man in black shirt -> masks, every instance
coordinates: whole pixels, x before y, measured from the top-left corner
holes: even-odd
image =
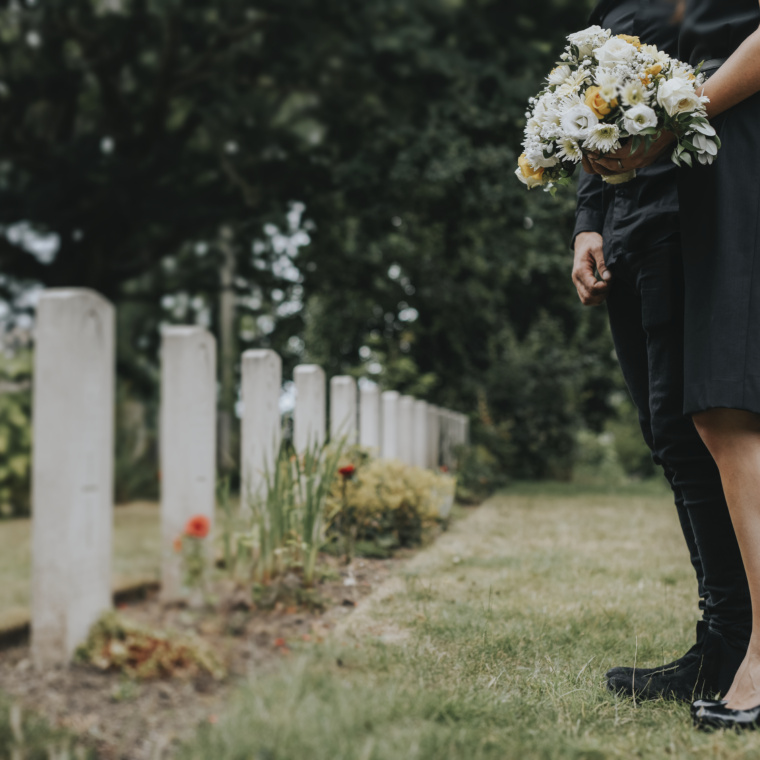
[[[645,698],[670,697],[684,699],[727,690],[745,653],[751,628],[751,611],[746,578],[715,463],[702,442],[691,421],[683,413],[683,285],[675,166],[666,152],[662,159],[639,172],[637,178],[623,185],[606,185],[598,174],[584,173],[580,177],[573,244],[575,254],[572,278],[583,305],[607,304],[611,331],[624,378],[637,409],[644,438],[672,487],[679,519],[697,577],[702,618],[697,625],[697,642],[682,658],[658,668],[614,668],[607,673],[607,684],[612,690]],[[675,56],[677,51],[678,27],[674,17],[675,5],[665,0],[601,0],[589,22],[612,30],[615,34],[630,34]]]

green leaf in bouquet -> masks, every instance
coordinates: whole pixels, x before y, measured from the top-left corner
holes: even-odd
[[[681,158],[689,167],[693,167],[693,162],[691,154],[687,152],[685,152],[681,154]]]

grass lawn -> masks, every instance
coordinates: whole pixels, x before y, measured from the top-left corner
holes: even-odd
[[[696,586],[671,502],[664,490],[649,486],[621,491],[518,484],[460,520],[436,544],[417,555],[399,576],[391,579],[352,614],[328,644],[289,642],[292,650],[276,673],[259,677],[246,686],[215,725],[205,724],[179,754],[180,760],[400,760],[472,760],[524,758],[594,760],[605,758],[751,758],[760,756],[760,734],[702,734],[691,727],[686,704],[663,702],[635,704],[605,691],[603,673],[614,664],[663,663],[690,647],[697,615]]]
[[[116,589],[130,582],[148,580],[158,580],[160,569],[159,505],[150,503],[136,503],[131,505],[118,507],[115,511],[113,584]],[[0,625],[0,629],[28,619],[31,568],[30,561],[30,520],[25,520],[0,521]]]

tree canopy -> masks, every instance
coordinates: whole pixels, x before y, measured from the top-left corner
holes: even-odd
[[[0,289],[10,303],[32,285],[93,287],[120,306],[120,369],[148,395],[154,391],[159,326],[164,321],[201,321],[218,331],[220,292],[235,291],[237,348],[272,346],[285,357],[286,371],[301,360],[318,361],[331,373],[351,372],[474,414],[483,435],[517,474],[563,473],[572,458],[574,431],[581,419],[599,426],[608,412],[607,397],[615,382],[603,314],[581,310],[569,281],[572,199],[527,193],[514,177],[527,100],[551,66],[565,35],[585,25],[587,5],[567,0],[219,0],[213,4],[182,0],[14,0],[0,14]]]

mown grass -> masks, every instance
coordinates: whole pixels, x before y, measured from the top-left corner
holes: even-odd
[[[160,569],[160,534],[158,505],[150,503],[137,503],[132,505],[116,508],[114,519],[114,550],[113,581],[115,588],[131,582],[147,580],[158,580]],[[30,550],[31,526],[29,519],[0,521],[0,628],[28,619],[31,570],[31,554]]]
[[[414,557],[403,575],[381,590],[369,607],[357,609],[328,645],[293,643],[293,653],[276,673],[251,680],[217,724],[206,726],[177,755],[182,760],[423,760],[481,760],[521,758],[596,760],[607,758],[751,758],[760,755],[760,735],[704,734],[691,728],[687,705],[663,701],[638,704],[605,691],[604,672],[614,664],[665,662],[691,646],[697,613],[695,584],[672,504],[665,491],[647,487],[621,494],[577,490],[570,495],[553,487],[518,484],[460,521],[433,546]]]

